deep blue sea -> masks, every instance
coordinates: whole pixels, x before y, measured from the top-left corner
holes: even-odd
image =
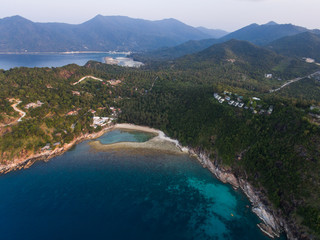
[[[113,57],[123,57],[126,55],[122,54],[96,53],[81,53],[65,54],[61,54],[55,53],[57,54],[0,54],[0,69],[8,70],[8,69],[16,67],[59,67],[70,64],[74,63],[81,66],[85,65],[89,60],[94,60],[100,62],[104,62],[104,58],[108,56]]]
[[[256,225],[259,221],[247,206],[251,204],[240,191],[235,191],[228,185],[223,184],[216,180],[210,172],[199,164],[196,159],[191,158],[187,155],[172,155],[164,153],[147,154],[142,151],[138,153],[127,150],[108,152],[99,152],[90,147],[87,142],[79,144],[71,150],[46,162],[39,161],[28,169],[14,172],[0,176],[0,235],[3,240],[41,240],[74,239],[79,240],[96,239],[125,240],[129,239],[146,240],[168,240],[207,239],[222,240],[226,239],[235,240],[259,240],[268,239],[260,231]],[[99,140],[104,144],[122,141],[145,141],[151,137],[140,132],[133,132],[113,131],[102,136]]]

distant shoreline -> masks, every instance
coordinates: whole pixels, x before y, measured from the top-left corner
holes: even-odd
[[[130,52],[126,52],[108,51],[69,51],[65,52],[0,52],[0,54],[5,55],[26,55],[31,54],[29,55],[52,54],[62,54],[60,55],[67,54],[94,54],[99,53],[104,54],[102,53],[109,54],[114,54],[112,55],[121,54],[128,55],[132,53]]]

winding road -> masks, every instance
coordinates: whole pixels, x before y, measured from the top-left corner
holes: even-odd
[[[303,79],[311,76],[311,77],[317,74],[320,74],[320,71],[318,71],[314,73],[306,76],[305,77],[301,77],[293,79],[288,81],[280,87],[279,88],[270,90],[269,93],[271,93],[276,92],[289,85],[296,82],[301,80]]]
[[[18,105],[23,101],[18,101],[18,102],[12,105],[12,107],[15,111],[20,112],[18,113],[22,116],[17,120],[17,122],[21,122],[24,117],[25,117],[26,114],[27,113],[17,108],[17,104]]]
[[[88,78],[89,78],[99,81],[103,82],[105,80],[92,76],[86,76],[82,78],[78,81],[72,84],[72,85],[76,85],[83,81],[84,80]]]
[[[26,112],[22,111],[22,110],[17,108],[17,106],[23,101],[19,101],[15,103],[10,106],[14,109],[14,110],[20,114],[20,118],[17,120],[11,123],[4,125],[1,126],[4,127],[12,125],[17,122],[21,122],[24,117],[26,116]]]
[[[271,93],[276,92],[289,85],[300,80],[304,78],[300,77],[301,78],[298,78],[290,80],[284,84],[280,87],[276,89],[273,89],[269,91]]]

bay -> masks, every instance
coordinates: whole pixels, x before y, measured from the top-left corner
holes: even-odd
[[[0,69],[8,70],[8,69],[16,67],[61,67],[70,64],[76,64],[81,66],[85,65],[88,61],[92,60],[100,62],[104,62],[104,57],[112,57],[114,58],[127,56],[121,53],[116,54],[110,53],[70,53],[66,54],[58,53],[39,53],[37,54],[0,54]]]
[[[29,169],[9,173],[0,177],[0,230],[2,239],[18,240],[45,239],[120,239],[200,239],[235,239],[239,240],[246,239],[264,240],[268,238],[262,234],[256,225],[259,221],[247,206],[251,204],[240,191],[235,191],[228,185],[223,184],[213,177],[211,173],[200,165],[197,160],[186,155],[174,155],[156,152],[154,154],[125,150],[109,152],[99,152],[90,147],[87,141],[79,144],[71,150],[60,156],[54,158],[47,162],[37,162]],[[127,132],[118,130],[107,133],[98,140],[105,144],[130,140],[140,142],[148,140],[150,135],[143,136],[142,132]]]

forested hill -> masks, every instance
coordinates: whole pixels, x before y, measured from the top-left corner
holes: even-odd
[[[300,33],[307,32],[320,33],[320,30],[310,30],[306,28],[289,24],[278,24],[274,22],[269,22],[269,23],[261,25],[256,24],[252,24],[236,31],[229,34],[219,39],[222,43],[231,39],[244,40],[249,41],[257,45],[266,45],[271,42],[275,40],[283,37],[295,35]]]
[[[238,78],[238,81],[244,81],[248,78],[259,80],[270,81],[265,78],[265,74],[272,74],[275,79],[279,78],[283,80],[298,77],[305,76],[320,68],[314,64],[308,64],[300,60],[283,56],[264,48],[256,46],[249,42],[236,40],[231,40],[224,43],[214,45],[200,52],[182,57],[169,64],[170,68],[178,70],[179,69],[203,72],[206,68],[208,72],[215,71],[219,72],[227,78]],[[260,81],[262,86],[264,84]]]
[[[305,57],[308,58],[312,58],[316,60],[318,62],[320,62],[320,35],[311,33],[309,32],[306,32],[292,36],[285,37],[274,41],[267,45],[268,48],[276,52],[287,56],[291,56],[301,58]]]
[[[88,21],[78,25],[58,23],[36,23],[19,16],[5,18],[0,20],[0,52],[22,52],[26,51],[33,52],[52,52],[75,51],[138,51],[178,45],[189,40],[198,40],[212,37],[193,27],[187,25],[174,19],[167,19],[156,21],[151,21],[120,16],[103,16],[99,15]]]

